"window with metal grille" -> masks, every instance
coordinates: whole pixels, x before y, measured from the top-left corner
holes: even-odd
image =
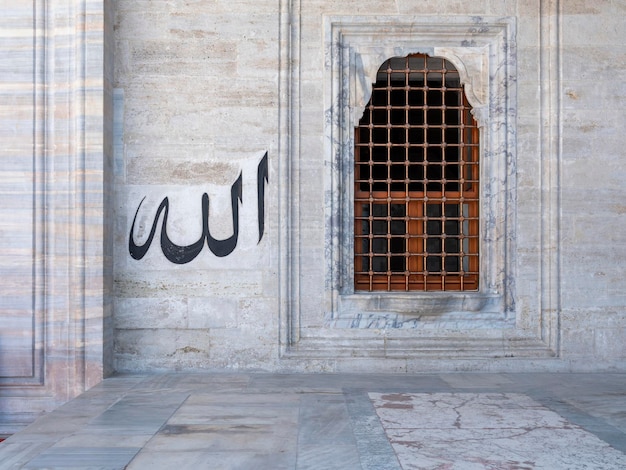
[[[355,131],[355,265],[355,291],[470,291],[478,289],[479,248],[479,133],[456,68],[446,59],[419,54],[389,59],[379,68],[370,99]]]

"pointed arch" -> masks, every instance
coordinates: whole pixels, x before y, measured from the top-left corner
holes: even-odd
[[[457,69],[449,60],[424,54],[413,54],[386,60],[379,68],[369,101],[355,130],[354,168],[355,291],[474,291],[478,289],[479,263],[479,131]]]

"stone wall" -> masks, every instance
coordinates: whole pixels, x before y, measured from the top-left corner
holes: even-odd
[[[314,370],[572,370],[620,367],[623,362],[624,302],[619,290],[623,237],[619,227],[620,169],[620,84],[609,78],[606,87],[599,82],[603,68],[624,68],[618,45],[624,37],[615,20],[621,13],[619,4],[582,2],[496,2],[487,0],[467,2],[254,2],[153,2],[150,10],[130,0],[116,2],[116,88],[123,117],[116,156],[115,301],[116,361],[118,370],[248,368]],[[406,52],[437,49],[442,54],[455,54],[467,66],[478,53],[487,69],[470,71],[470,79],[484,82],[486,116],[481,127],[492,146],[483,156],[487,185],[483,231],[486,297],[477,304],[475,296],[414,295],[365,299],[352,293],[340,266],[350,262],[350,225],[341,204],[350,191],[338,152],[350,159],[350,140],[336,137],[350,135],[349,118],[364,104],[348,98],[341,112],[342,91],[351,98],[370,77],[350,57],[365,61],[395,51]],[[241,173],[243,189],[239,210],[239,238],[234,251],[218,257],[207,244],[192,261],[179,265],[167,259],[161,241],[164,207],[149,251],[139,260],[130,256],[128,242],[134,220],[133,244],[141,245],[147,241],[159,206],[168,197],[167,235],[172,243],[189,246],[202,237],[202,194],[209,195],[209,230],[215,239],[227,239],[233,232],[230,194]],[[256,170],[267,152],[269,172],[263,215],[258,214],[260,180]],[[369,28],[387,41],[385,46],[366,45]],[[598,243],[600,226],[607,226],[607,243]],[[259,242],[258,220],[264,220],[265,233]],[[609,108],[608,120],[596,114]],[[507,70],[497,79],[500,65]]]
[[[616,77],[626,66],[622,20],[626,8],[619,2],[536,0],[345,1],[155,0],[150,2],[65,0],[19,4],[1,0],[3,41],[0,47],[1,213],[2,217],[0,369],[1,433],[11,432],[99,381],[113,371],[260,369],[302,371],[567,371],[624,370],[626,314],[622,266],[626,258],[623,222],[624,85]],[[391,55],[424,52],[445,57],[461,69],[482,131],[481,292],[460,294],[361,295],[352,291],[351,134],[378,65]]]
[[[626,297],[624,293],[624,261],[626,253],[624,213],[625,139],[623,129],[626,121],[623,109],[626,99],[626,89],[623,83],[612,78],[626,70],[625,35],[619,19],[626,11],[626,6],[621,2],[598,2],[563,2],[560,59],[561,91],[554,99],[560,115],[561,128],[555,143],[563,154],[557,183],[562,206],[559,221],[561,252],[558,268],[561,273],[561,307],[560,324],[562,357],[588,370],[607,367],[623,369],[626,356],[625,332],[626,324]]]
[[[274,2],[152,2],[150,8],[137,1],[118,1],[116,11],[116,106],[123,123],[118,126],[115,178],[115,293],[116,361],[119,370],[202,368],[270,368],[276,366],[278,320],[277,313],[278,293],[276,183],[256,178],[265,154],[272,175],[278,169],[278,135],[280,103],[278,61],[280,37],[278,4]],[[133,239],[138,246],[147,242],[159,206],[167,197],[167,235],[173,244],[188,246],[204,237],[202,203],[205,193],[208,197],[208,232],[213,239],[224,243],[204,244],[188,263],[184,256],[179,265],[165,257],[161,236],[164,213],[159,220],[151,246],[141,259],[134,259],[129,252],[130,231],[135,220]],[[261,201],[267,202],[263,214],[258,214]],[[266,192],[259,197],[259,183]],[[258,221],[264,222],[262,238]],[[234,218],[233,203],[238,212]]]

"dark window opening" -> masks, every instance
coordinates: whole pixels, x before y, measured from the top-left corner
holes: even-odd
[[[465,96],[458,72],[452,64],[445,59],[416,54],[406,57],[389,59],[379,69],[370,100],[355,131],[355,289],[370,291],[452,290],[465,291],[478,289],[479,202],[478,159],[479,154],[478,129]]]

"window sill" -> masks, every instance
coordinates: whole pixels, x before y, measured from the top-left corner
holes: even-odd
[[[500,314],[504,311],[502,295],[495,293],[469,292],[416,292],[408,293],[384,292],[376,293],[365,292],[338,296],[338,308],[339,316],[351,316],[355,313],[366,314],[391,314],[400,316],[407,320],[428,315],[440,315],[454,313],[491,313]]]

